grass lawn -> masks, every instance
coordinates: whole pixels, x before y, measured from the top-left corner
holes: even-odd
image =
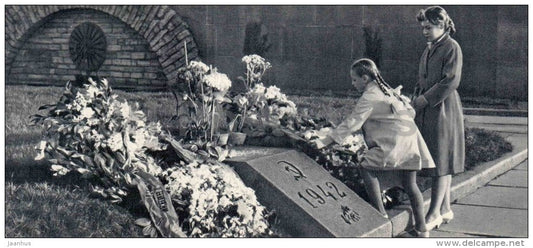
[[[30,126],[30,115],[36,114],[39,106],[56,102],[62,94],[64,88],[56,87],[5,86],[5,126],[6,222],[6,237],[141,237],[141,229],[134,224],[135,217],[134,211],[96,199],[90,198],[84,185],[75,179],[61,178],[53,178],[46,163],[34,161],[35,152],[34,147],[39,141],[41,136],[41,127]],[[117,90],[116,92],[121,98],[139,102],[149,121],[159,121],[165,126],[174,125],[170,119],[175,113],[175,102],[171,92],[126,92]],[[297,104],[299,111],[307,109],[311,115],[325,117],[335,123],[339,123],[352,109],[355,99],[347,97],[321,96],[297,96],[293,95],[288,97]],[[491,160],[512,148],[503,142],[502,138],[494,133],[475,130],[467,134],[467,159],[469,166],[487,159]]]

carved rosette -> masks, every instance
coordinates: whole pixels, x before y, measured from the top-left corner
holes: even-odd
[[[101,66],[104,63],[106,55],[107,43],[105,35],[102,29],[96,24],[89,22],[84,22],[76,27],[71,34],[69,42],[69,47],[70,57],[79,70],[86,72],[88,75],[91,72],[96,72]]]

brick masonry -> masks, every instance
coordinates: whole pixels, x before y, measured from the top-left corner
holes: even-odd
[[[97,76],[109,78],[113,86],[119,88],[156,88],[165,87],[167,83],[175,80],[177,69],[185,64],[183,42],[187,42],[190,59],[195,59],[198,53],[195,41],[190,32],[187,24],[171,9],[165,6],[92,6],[6,6],[6,84],[64,85],[67,80],[73,80],[76,74],[81,74],[69,57],[69,40],[72,30],[78,25],[87,21],[97,24],[105,32],[107,43],[106,59]],[[165,46],[157,45],[163,42]]]

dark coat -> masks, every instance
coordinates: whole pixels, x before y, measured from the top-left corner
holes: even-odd
[[[446,34],[443,38],[435,44],[431,48],[427,47],[421,56],[417,86],[421,89],[421,94],[426,98],[428,105],[418,111],[415,121],[423,137],[426,142],[435,162],[437,168],[434,175],[446,175],[459,173],[464,171],[465,152],[464,121],[462,105],[457,89],[460,82],[463,61],[461,48],[457,42]]]

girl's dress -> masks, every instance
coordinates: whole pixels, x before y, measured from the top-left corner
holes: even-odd
[[[436,164],[437,168],[432,174],[435,176],[440,176],[459,173],[464,171],[465,151],[464,122],[462,105],[457,90],[460,82],[462,66],[462,52],[458,43],[446,33],[440,40],[425,49],[420,60],[418,86],[428,103],[426,107],[417,112],[415,120],[418,127],[429,149]]]
[[[419,170],[423,168],[434,168],[435,165],[427,147],[420,133],[413,120],[415,113],[410,104],[405,101],[401,101],[393,95],[389,96],[385,95],[376,83],[372,82],[367,87],[355,106],[354,111],[336,128],[332,130],[328,136],[338,143],[342,143],[344,138],[362,128],[365,141],[369,149],[365,154],[361,163],[362,167],[374,170]]]

